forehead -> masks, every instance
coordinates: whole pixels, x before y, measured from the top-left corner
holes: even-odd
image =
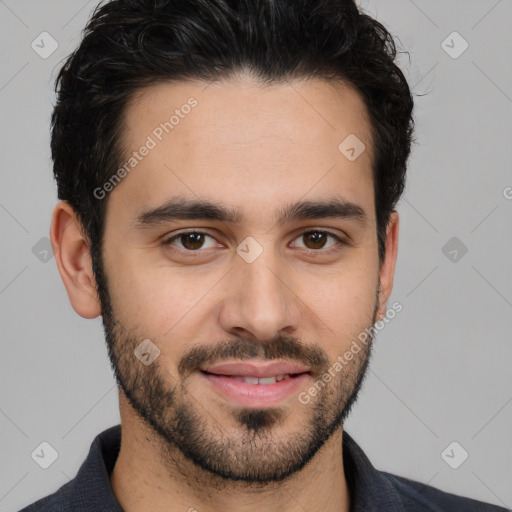
[[[252,207],[259,209],[276,202],[290,202],[300,197],[324,195],[345,195],[354,200],[358,199],[369,207],[373,197],[371,128],[366,107],[359,93],[347,84],[320,80],[296,81],[265,86],[251,79],[240,78],[211,83],[193,81],[187,82],[161,83],[139,90],[124,112],[122,139],[126,162],[134,152],[145,146],[150,148],[113,192],[113,196],[127,194],[135,206],[155,207],[175,196],[201,196],[227,203],[236,208]],[[353,150],[362,152],[355,160]]]

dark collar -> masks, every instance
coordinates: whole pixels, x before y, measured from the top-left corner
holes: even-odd
[[[98,434],[92,443],[88,456],[80,468],[76,477],[62,488],[63,498],[61,503],[65,504],[67,510],[80,510],[86,512],[123,512],[113,492],[110,481],[110,475],[114,467],[120,449],[121,435],[121,425],[116,425]],[[375,469],[362,450],[348,433],[343,432],[343,463],[351,497],[351,512],[383,512],[387,511],[400,512],[406,512],[400,495],[385,475]]]
[[[343,460],[345,475],[350,490],[351,502],[350,512],[406,512],[401,495],[392,484],[383,472],[376,470],[361,448],[345,430],[343,436]]]

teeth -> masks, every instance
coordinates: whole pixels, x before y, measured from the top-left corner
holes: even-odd
[[[262,378],[257,379],[259,384],[274,384],[278,381],[277,380],[275,376],[274,377],[270,377]]]
[[[247,383],[248,384],[261,384],[263,385],[274,384],[283,380],[291,378],[289,374],[283,374],[285,375],[280,375],[262,378],[237,376],[231,377],[238,381]]]

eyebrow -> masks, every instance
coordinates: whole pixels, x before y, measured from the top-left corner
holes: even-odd
[[[225,222],[237,224],[243,220],[243,216],[236,208],[229,208],[221,204],[205,200],[196,200],[180,198],[174,198],[163,205],[140,214],[135,220],[135,227],[149,227],[176,220],[205,220]],[[332,218],[354,221],[362,227],[366,225],[368,219],[365,210],[355,203],[340,199],[333,199],[325,201],[304,201],[290,204],[278,210],[277,215],[277,223],[282,225],[297,220]]]

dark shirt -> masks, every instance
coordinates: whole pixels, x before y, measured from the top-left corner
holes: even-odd
[[[430,486],[385,472],[376,470],[362,450],[347,432],[343,432],[343,462],[351,498],[351,512],[503,512],[507,509],[441,491]],[[121,425],[116,425],[97,435],[92,444],[88,456],[81,466],[76,477],[64,485],[53,494],[37,501],[19,512],[123,512],[113,492],[110,481],[110,475],[113,469],[120,449],[121,433]]]

